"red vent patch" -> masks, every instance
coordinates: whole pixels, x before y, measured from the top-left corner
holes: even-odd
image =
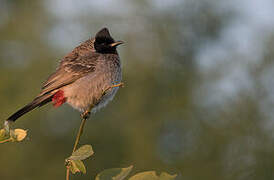
[[[53,96],[52,99],[53,105],[54,107],[58,107],[62,105],[62,104],[66,102],[66,98],[64,96],[64,91],[62,90],[57,91]]]

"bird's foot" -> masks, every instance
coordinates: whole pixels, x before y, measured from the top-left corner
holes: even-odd
[[[113,88],[118,87],[124,87],[124,83],[122,81],[121,83],[115,84],[111,86],[110,86],[103,91],[102,95],[105,95],[107,91]]]
[[[91,113],[90,110],[87,110],[81,114],[81,117],[84,119],[88,119],[89,118]]]

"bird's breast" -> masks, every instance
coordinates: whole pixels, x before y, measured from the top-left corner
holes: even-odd
[[[94,112],[107,104],[111,100],[112,100],[118,89],[118,87],[112,88],[102,97],[104,91],[113,85],[121,82],[121,70],[120,63],[108,62],[99,62],[96,66],[95,71],[77,80],[73,83],[63,88],[68,105],[69,103],[73,107],[81,111],[87,110],[91,105],[95,105],[92,111]]]

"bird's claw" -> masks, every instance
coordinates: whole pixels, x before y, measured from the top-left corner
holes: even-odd
[[[81,116],[83,119],[88,119],[90,116],[91,112],[90,111],[86,111],[82,113]]]

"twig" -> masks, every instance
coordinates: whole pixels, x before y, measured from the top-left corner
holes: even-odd
[[[72,153],[73,152],[76,150],[76,149],[79,142],[81,136],[83,132],[84,126],[87,119],[88,118],[83,118],[81,122],[81,124],[77,135],[73,149]]]
[[[121,82],[121,83],[110,86],[107,88],[102,92],[102,96],[104,96],[108,90],[109,90],[116,87],[124,87],[124,83]]]
[[[70,170],[69,172],[69,167],[67,167],[66,172],[66,180],[69,180]]]
[[[81,123],[80,127],[79,128],[78,132],[74,145],[72,153],[75,151],[80,140],[81,135],[82,135],[85,123],[87,119],[87,117],[83,117]],[[69,165],[67,165],[66,174],[66,180],[69,180],[70,171],[69,169]]]
[[[10,138],[8,139],[7,139],[0,141],[0,143],[3,143],[8,142],[13,140]]]

